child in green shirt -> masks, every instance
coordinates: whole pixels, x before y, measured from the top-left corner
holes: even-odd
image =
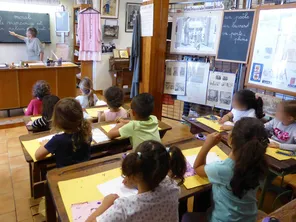
[[[158,120],[156,116],[151,115],[153,111],[154,107],[154,100],[153,96],[147,93],[142,93],[132,99],[131,105],[131,115],[132,121],[126,120],[120,120],[120,123],[116,125],[113,129],[109,131],[108,136],[111,139],[121,136],[121,137],[130,138],[131,144],[135,149],[139,144],[145,141],[150,140],[161,142],[158,127]]]

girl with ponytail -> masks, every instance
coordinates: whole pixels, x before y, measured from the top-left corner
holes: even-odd
[[[68,98],[64,98],[58,102],[55,106],[52,118],[52,129],[56,131],[61,133],[55,135],[48,141],[43,142],[40,147],[35,154],[36,160],[40,160],[45,158],[49,153],[54,154],[55,156],[57,167],[62,167],[67,166],[81,162],[86,161],[90,159],[90,145],[92,138],[91,129],[91,125],[88,121],[83,118],[83,111],[81,106],[76,99]]]
[[[94,106],[98,102],[98,98],[95,93],[94,95],[93,85],[92,81],[88,77],[84,77],[81,81],[79,85],[80,90],[82,94],[82,95],[76,97],[76,100],[79,101],[79,102],[83,109],[88,108]]]
[[[229,144],[233,150],[226,160],[206,165],[206,157],[211,148],[219,143],[221,138],[221,134],[215,133],[209,135],[195,161],[194,167],[197,174],[203,177],[207,176],[212,185],[213,200],[214,204],[213,209],[208,216],[211,222],[217,221],[221,222],[244,221],[256,222],[257,210],[257,206],[256,195],[260,180],[264,178],[265,173],[268,168],[265,158],[265,153],[269,143],[268,136],[265,130],[263,123],[259,120],[255,118],[245,117],[237,121],[229,138]]]
[[[147,141],[142,143],[136,148],[135,152],[131,153],[124,158],[122,165],[122,175],[125,177],[124,184],[138,188],[138,194],[130,197],[119,197],[115,194],[110,195],[105,197],[102,204],[94,214],[90,216],[87,222],[94,221],[106,222],[115,221],[146,221],[161,222],[165,221],[172,222],[178,222],[178,212],[179,186],[183,183],[186,170],[186,163],[185,158],[178,147],[165,148],[161,143],[154,141]]]

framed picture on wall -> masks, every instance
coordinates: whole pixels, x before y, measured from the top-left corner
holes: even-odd
[[[118,19],[119,9],[119,0],[102,0],[100,1],[101,13],[101,18]]]
[[[140,10],[141,4],[133,3],[127,3],[126,6],[126,14],[125,27],[125,31],[128,32],[133,32],[133,30],[134,22],[138,14],[140,14]]]

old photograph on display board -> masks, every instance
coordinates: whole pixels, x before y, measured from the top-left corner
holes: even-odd
[[[168,94],[177,95],[185,95],[186,83],[186,76],[187,62],[185,61],[171,61],[167,60],[166,63],[166,73],[165,78],[164,93]]]
[[[236,76],[236,75],[232,73],[216,72],[210,71],[208,83],[207,97],[207,101],[206,104],[210,106],[224,109],[229,110],[231,109],[231,105],[233,94]]]
[[[196,55],[216,55],[218,47],[219,38],[221,30],[222,20],[223,11],[208,11],[206,12],[190,13],[176,14],[173,18],[173,22],[171,48],[171,53],[179,54]]]
[[[250,69],[248,73],[247,85],[256,88],[260,88],[264,90],[269,90],[274,92],[278,92],[290,95],[296,95],[296,8],[287,8],[283,9],[278,9],[260,10],[256,35],[253,52],[251,56],[251,64],[249,64]]]
[[[126,6],[126,12],[125,27],[125,31],[128,32],[133,32],[134,22],[137,16],[138,15],[140,14],[140,10],[141,4],[133,3],[127,3]]]
[[[177,99],[180,100],[184,101],[203,105],[206,104],[206,96],[208,81],[209,69],[210,65],[209,63],[195,62],[187,62],[186,94],[185,96],[178,96]]]
[[[268,115],[274,117],[276,112],[277,106],[281,101],[282,103],[282,99],[280,98],[275,97],[270,95],[260,94],[262,93],[256,93],[256,97],[261,97],[263,101],[263,112]]]
[[[101,11],[101,18],[105,18],[116,19],[118,18],[119,8],[119,0],[102,0],[100,1]]]

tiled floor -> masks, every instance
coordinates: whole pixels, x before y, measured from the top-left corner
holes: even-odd
[[[25,126],[19,127],[5,129],[0,129],[0,222],[29,222],[33,221],[32,214],[30,208],[30,201],[29,172],[28,165],[25,160],[23,154],[19,140],[19,136],[20,136],[28,133]],[[164,142],[183,138],[190,135],[189,128],[188,126],[172,120],[164,119],[163,121],[172,126],[173,126],[173,130],[168,132],[164,138]]]

